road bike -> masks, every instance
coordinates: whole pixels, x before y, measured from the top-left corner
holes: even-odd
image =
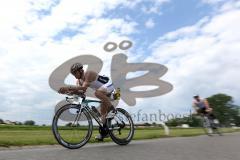
[[[98,125],[99,133],[100,133],[104,130],[116,144],[121,145],[127,145],[132,139],[134,135],[134,124],[132,119],[129,113],[125,110],[121,108],[115,108],[114,116],[108,114],[106,121],[106,127],[103,128],[103,124],[101,121],[99,112],[96,111],[96,105],[103,102],[96,100],[86,99],[86,94],[80,93],[82,94],[68,95],[71,97],[66,97],[67,104],[58,109],[55,114],[52,123],[52,131],[57,142],[61,145],[67,148],[72,149],[76,149],[81,147],[85,145],[90,139],[92,135],[93,131],[97,126],[93,124],[92,118],[93,120],[94,118]],[[91,107],[90,104],[95,104]]]

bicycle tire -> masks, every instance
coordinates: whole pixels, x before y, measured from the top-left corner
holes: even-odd
[[[129,113],[123,109],[121,108],[116,108],[117,113],[119,112],[126,116],[126,117],[129,121],[130,125],[129,123],[130,129],[130,133],[129,133],[127,138],[121,139],[115,136],[115,133],[114,135],[113,130],[109,130],[109,134],[111,138],[116,144],[121,145],[127,145],[132,139],[134,135],[135,130],[133,121]],[[107,119],[107,124],[108,128],[110,128],[112,123],[111,121],[114,119]]]
[[[79,109],[78,105],[74,104],[67,104],[59,109],[55,114],[52,123],[52,131],[55,138],[59,144],[66,148],[71,149],[76,149],[80,148],[86,144],[90,139],[92,135],[93,130],[93,126],[91,117],[88,112],[87,112],[85,108],[82,108],[82,112],[86,117],[89,124],[89,126],[88,131],[86,136],[81,142],[76,144],[77,143],[72,144],[72,143],[67,142],[63,139],[62,138],[59,132],[58,133],[58,128],[57,123],[59,118],[62,113],[68,109],[73,108]]]

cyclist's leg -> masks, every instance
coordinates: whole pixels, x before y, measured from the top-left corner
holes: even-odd
[[[107,101],[108,97],[106,96],[105,92],[100,90],[96,90],[95,95],[98,98],[103,102],[100,105],[100,110],[101,118],[103,125],[102,127],[99,127],[99,132],[101,133],[94,138],[99,141],[103,141],[104,137],[105,139],[107,135],[108,135],[106,123],[106,118],[108,111],[108,106],[112,105],[111,104],[110,101]]]
[[[213,120],[217,118],[216,117],[213,113],[209,113],[208,115],[209,119]]]
[[[216,126],[214,122],[216,118],[211,109],[209,112],[205,107],[204,112],[205,116],[206,115],[208,119],[210,129],[209,127],[210,131],[208,132],[211,134],[213,132],[212,129],[216,129]]]
[[[112,82],[110,82],[108,83],[103,85],[100,89],[101,90],[103,90],[105,94],[108,98],[107,100],[111,103],[110,107],[107,108],[107,112],[106,116],[109,116],[105,118],[113,118],[115,116],[116,110],[114,106],[110,101],[111,101],[110,98],[111,95],[115,89],[114,88]]]
[[[209,118],[213,120],[217,118],[216,117],[213,113],[212,110],[208,112],[208,114]]]
[[[107,97],[107,92],[102,89],[103,90],[98,90],[100,89],[96,90],[95,95],[95,96],[101,100],[102,102],[100,107],[101,107],[100,109],[101,117],[103,124],[106,120],[106,117],[108,113],[112,108],[112,105],[108,96]]]
[[[207,113],[204,108],[200,108],[202,109],[198,109],[197,112],[200,116],[203,116],[207,114]]]
[[[209,116],[207,111],[206,113],[206,108],[202,108],[198,110],[198,112],[205,120],[206,124],[207,127],[211,127]],[[205,119],[206,117],[208,119]]]

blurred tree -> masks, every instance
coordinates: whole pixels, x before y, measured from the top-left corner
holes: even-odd
[[[146,126],[151,126],[151,124],[147,122],[142,125]]]
[[[233,123],[236,125],[240,125],[240,106],[235,105],[232,97],[226,94],[224,94],[220,93],[207,98],[208,101],[210,106],[214,109],[213,110],[214,113],[221,123],[222,124],[228,126],[232,123]]]
[[[201,127],[202,125],[201,117],[200,119],[199,116],[194,116],[196,115],[189,117],[189,120],[187,124],[189,124],[189,126],[194,127]]]
[[[179,125],[180,123],[179,119],[171,119],[167,121],[166,124],[168,126],[170,126],[175,127]]]
[[[35,122],[32,120],[28,120],[24,122],[24,125],[35,125]]]
[[[157,126],[156,122],[154,122],[153,121],[152,126]]]
[[[64,125],[69,127],[73,124],[71,122],[67,123],[66,125]]]

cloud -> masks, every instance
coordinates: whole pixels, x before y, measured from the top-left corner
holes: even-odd
[[[155,25],[154,21],[152,19],[148,19],[145,23],[146,28],[150,28],[149,29],[154,27]]]
[[[154,0],[153,2],[155,3],[148,5],[150,6],[146,5],[142,5],[141,9],[144,13],[148,14],[152,14],[154,13],[160,15],[162,14],[161,9],[161,8],[165,3],[169,3],[171,1],[169,0]]]
[[[240,103],[238,97],[240,97],[239,91],[240,87],[239,83],[240,79],[239,73],[240,63],[239,53],[240,49],[239,43],[240,37],[240,24],[239,20],[240,16],[240,10],[237,4],[232,2],[224,4],[219,8],[221,11],[219,11],[211,17],[205,17],[194,25],[184,27],[172,32],[166,34],[158,38],[158,40],[150,47],[153,52],[145,61],[149,63],[149,61],[163,64],[167,66],[170,70],[161,78],[173,84],[174,88],[172,92],[160,98],[156,98],[152,101],[154,105],[169,111],[169,109],[181,112],[191,108],[192,95],[197,93],[204,97],[219,93],[225,93],[234,97],[236,103]],[[228,5],[231,10],[227,10],[223,11],[221,9],[224,5]]]
[[[127,10],[136,9],[136,5],[144,5],[145,0],[129,1],[131,0],[110,0],[112,1],[100,0],[79,1],[71,0],[45,0],[41,1],[31,0],[9,0],[1,3],[0,12],[0,68],[1,72],[0,81],[0,87],[2,100],[0,103],[1,108],[0,113],[0,118],[16,120],[24,120],[24,118],[33,119],[39,121],[43,119],[37,115],[41,112],[48,114],[48,118],[52,116],[55,102],[64,97],[58,95],[49,88],[48,83],[48,77],[54,69],[67,60],[76,56],[87,54],[91,54],[100,57],[104,62],[102,73],[110,75],[111,56],[122,51],[117,50],[113,53],[106,53],[103,49],[103,45],[108,41],[113,41],[119,43],[123,40],[131,39],[130,35],[137,33],[137,29],[138,23],[131,18],[120,17],[116,18],[111,16],[117,8],[122,7]],[[73,77],[69,76],[70,82],[74,82]],[[130,56],[130,60],[138,57]],[[131,56],[132,53],[125,53]],[[25,114],[19,113],[20,112],[25,112]],[[152,0],[151,3],[156,3]]]
[[[207,4],[213,7],[214,8],[216,13],[215,14],[220,12],[224,12],[230,10],[231,10],[237,7],[239,8],[240,6],[240,1],[238,0],[227,0],[229,1],[221,0],[203,0],[201,1],[203,4]]]
[[[25,116],[20,117],[15,110],[25,112],[29,117],[36,118],[37,114],[35,110],[41,111],[41,105],[47,106],[48,110],[53,112],[54,107],[54,103],[50,105],[44,102],[55,102],[62,97],[53,92],[48,85],[48,78],[53,70],[65,61],[75,56],[83,54],[93,54],[103,59],[109,66],[111,61],[111,56],[106,56],[102,48],[105,42],[109,39],[119,41],[123,39],[129,39],[128,35],[135,31],[134,27],[138,24],[134,22],[129,22],[123,19],[107,18],[101,17],[108,11],[120,5],[123,1],[96,1],[96,3],[83,2],[69,1],[63,0],[57,3],[54,1],[21,1],[15,3],[14,1],[7,1],[1,4],[1,15],[10,15],[1,17],[0,36],[1,34],[0,43],[0,67],[1,71],[0,82],[0,86],[2,101],[0,102],[1,108],[1,112],[0,117],[8,119],[24,119]],[[54,36],[60,34],[64,30],[69,30],[68,28],[76,30],[76,34],[72,36],[63,33],[61,39],[54,39]],[[51,10],[48,15],[44,15],[38,16],[40,10]],[[14,6],[18,6],[16,10],[14,10]],[[5,11],[4,8],[11,8]],[[107,66],[104,66],[105,71]]]
[[[226,2],[225,0],[202,0],[203,3],[215,5],[219,3]]]

